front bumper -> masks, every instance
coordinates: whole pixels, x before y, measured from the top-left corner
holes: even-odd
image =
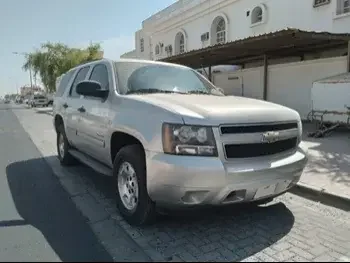
[[[147,160],[147,187],[150,198],[158,204],[167,205],[183,206],[200,205],[221,205],[244,202],[249,202],[276,196],[286,191],[295,185],[299,180],[307,161],[306,153],[299,147],[296,151],[282,155],[259,158],[255,158],[255,160],[246,160],[242,159],[238,160],[225,162],[218,158],[167,155],[163,153],[146,152]]]

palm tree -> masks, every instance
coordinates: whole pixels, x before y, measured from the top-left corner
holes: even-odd
[[[70,48],[64,44],[58,43],[51,43],[42,44],[41,49],[26,55],[26,60],[22,68],[26,71],[30,69],[32,70],[34,75],[39,75],[43,84],[44,84],[46,92],[54,92],[56,88],[56,79],[70,69],[80,64],[102,58],[103,54],[100,44],[91,44],[85,49]]]

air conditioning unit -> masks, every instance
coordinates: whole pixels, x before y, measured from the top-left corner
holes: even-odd
[[[209,40],[209,32],[207,32],[201,35],[201,41],[203,42]]]

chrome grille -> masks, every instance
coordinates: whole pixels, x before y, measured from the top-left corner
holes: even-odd
[[[294,129],[298,128],[298,124],[296,122],[292,122],[290,123],[269,124],[263,124],[244,126],[233,126],[235,125],[229,126],[230,125],[220,127],[221,134],[228,134],[247,133],[254,133],[261,132],[274,131],[278,131],[290,129]]]
[[[298,128],[298,122],[290,122],[288,123],[276,123],[241,125],[227,125],[219,127],[225,155],[226,159],[237,158],[245,158],[258,157],[277,154],[293,149],[297,146],[299,141]]]
[[[246,158],[263,156],[277,154],[294,148],[297,144],[297,137],[288,139],[277,141],[273,143],[262,143],[240,144],[229,144],[225,145],[226,157],[229,158]]]

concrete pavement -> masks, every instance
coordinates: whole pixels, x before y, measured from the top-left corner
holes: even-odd
[[[161,216],[155,225],[143,228],[130,227],[121,217],[115,207],[114,198],[114,191],[110,186],[111,179],[99,175],[82,165],[67,169],[60,166],[56,157],[55,135],[52,125],[52,117],[46,114],[39,114],[32,110],[13,110],[21,123],[55,173],[77,207],[88,220],[91,227],[106,249],[111,253],[133,253],[125,246],[121,246],[118,237],[124,233],[148,254],[152,260],[181,261],[303,261],[349,261],[350,255],[350,213],[310,201],[288,193],[278,198],[266,207],[235,206],[230,209],[217,209],[202,211],[178,211],[170,216]],[[116,229],[122,229],[119,235],[115,234]]]
[[[315,126],[311,124],[304,124],[304,134],[301,146],[303,148],[308,152],[309,158],[308,164],[301,178],[299,185],[303,188],[316,192],[317,194],[326,195],[337,197],[350,202],[350,137],[349,132],[338,132],[332,133],[329,137],[321,138],[311,138],[306,136],[307,132],[315,130]]]
[[[56,177],[16,118],[12,111],[8,109],[8,105],[0,105],[0,261],[7,261],[98,261],[113,261],[111,257],[100,243],[80,212],[75,206],[60,184]]]

